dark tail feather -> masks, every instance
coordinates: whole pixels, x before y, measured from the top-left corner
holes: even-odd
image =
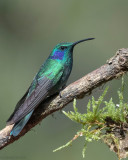
[[[15,137],[20,133],[30,118],[34,110],[33,110],[21,120],[17,123],[15,124],[10,134],[11,135],[13,135]]]

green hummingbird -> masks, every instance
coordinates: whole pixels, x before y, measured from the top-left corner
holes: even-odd
[[[73,61],[73,52],[74,46],[82,42],[90,40],[92,40],[95,38],[87,38],[89,39],[85,39],[72,43],[60,43],[55,46],[48,58],[45,62],[41,67],[33,80],[30,86],[23,97],[20,99],[16,106],[14,111],[10,117],[7,121],[7,125],[15,124],[11,131],[10,135],[17,136],[22,130],[27,123],[34,111],[39,105],[42,101],[43,101],[48,97],[55,94],[55,93],[59,93],[61,90],[65,85],[68,79],[72,69]]]

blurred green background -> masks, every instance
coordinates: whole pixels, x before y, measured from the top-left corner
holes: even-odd
[[[5,125],[6,121],[12,112],[17,102],[25,92],[42,63],[43,63],[50,53],[52,49],[57,43],[64,42],[71,42],[90,37],[95,37],[95,40],[86,42],[78,45],[74,50],[74,64],[72,73],[69,79],[68,84],[78,79],[79,78],[104,64],[106,60],[113,56],[119,48],[128,48],[128,0],[96,0],[98,1],[90,0],[21,0],[0,0],[0,78],[0,124],[1,130]],[[67,159],[74,160],[82,160],[82,151],[84,140],[82,137],[73,143],[72,147],[64,149],[55,153],[51,152],[58,147],[64,144],[71,139],[80,127],[79,125],[74,123],[64,116],[61,112],[58,112],[53,115],[46,118],[31,131],[19,140],[0,151],[0,160],[6,159],[31,160],[39,160],[43,159],[48,160],[63,160]],[[96,159],[112,160],[117,159],[116,155],[110,151],[106,145],[100,142],[90,143],[87,150],[85,159],[91,160]],[[108,83],[110,86],[109,93],[106,98],[110,98],[112,96],[116,103],[117,101],[118,103],[116,91],[120,87],[121,81],[120,79]],[[88,96],[81,100],[77,101],[77,106],[79,107],[79,111],[84,112],[86,111],[86,105],[90,96]],[[103,88],[101,87],[92,92],[94,96],[97,97],[102,93]],[[72,110],[72,102],[63,110]],[[127,100],[127,91],[125,95]],[[126,75],[126,80],[128,79]]]

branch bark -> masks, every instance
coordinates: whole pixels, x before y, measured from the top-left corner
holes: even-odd
[[[101,85],[115,78],[117,78],[120,76],[121,76],[128,71],[128,48],[126,49],[122,48],[124,49],[119,49],[116,53],[116,55],[108,60],[104,65],[88,74],[66,87],[61,93],[62,96],[57,95],[50,97],[38,106],[31,118],[25,127],[20,134],[16,137],[11,136],[9,135],[13,125],[7,126],[3,129],[0,132],[0,149],[1,149],[18,139],[24,135],[32,128],[36,125],[43,119],[54,112],[61,109],[67,105],[68,103],[72,102],[74,98],[82,98],[87,94],[91,93],[92,90]],[[128,145],[128,141],[127,139],[127,143]]]

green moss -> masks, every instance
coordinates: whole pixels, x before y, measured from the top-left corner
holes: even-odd
[[[124,81],[122,77],[122,89],[117,92],[119,99],[119,103],[117,104],[114,103],[112,97],[108,102],[104,100],[104,98],[108,91],[108,87],[106,87],[102,95],[96,101],[94,97],[92,97],[91,101],[90,99],[87,105],[87,112],[83,114],[79,112],[77,107],[76,106],[76,99],[74,99],[73,106],[74,111],[67,112],[63,111],[64,114],[70,119],[75,122],[79,123],[81,126],[81,130],[78,131],[71,141],[55,150],[54,151],[54,152],[59,150],[72,144],[72,142],[78,138],[79,137],[84,137],[85,141],[84,147],[82,153],[83,157],[85,157],[85,153],[87,146],[87,144],[88,142],[97,141],[102,139],[107,140],[105,139],[110,139],[114,141],[117,147],[118,145],[118,138],[114,135],[115,134],[111,131],[117,127],[115,126],[120,126],[125,123],[126,123],[126,117],[128,114],[128,104],[124,102],[123,94],[124,88]],[[101,107],[101,103],[102,105],[104,107]]]

